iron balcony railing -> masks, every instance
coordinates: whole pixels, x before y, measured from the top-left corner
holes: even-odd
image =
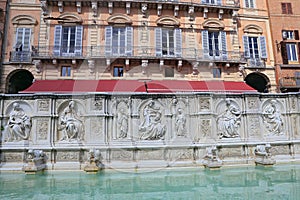
[[[265,60],[264,60],[260,58],[254,58],[256,59],[252,58],[247,58],[247,63],[248,67],[260,68],[264,68],[266,67]]]
[[[81,48],[80,47],[81,51],[68,51],[61,47],[59,52],[57,49],[52,46],[45,46],[36,48],[36,51],[31,54],[34,59],[86,59],[109,58],[125,58],[148,59],[177,59],[188,60],[211,61],[219,61],[238,62],[247,63],[243,53],[238,51],[212,51],[200,49],[192,48],[161,48],[145,46],[118,47],[110,46],[112,47],[102,46],[86,46]]]
[[[233,7],[235,8],[240,7],[240,0],[134,0],[136,1],[130,0],[123,0],[123,2],[131,2],[150,3],[148,4],[155,3],[171,3],[185,5],[191,5],[191,4],[195,6],[210,6],[214,7],[219,6],[229,7]],[[95,0],[95,2],[109,2],[120,2],[117,0]],[[59,0],[47,0],[49,1],[53,4],[56,5]],[[75,2],[80,1],[85,1],[83,0],[73,0]],[[72,1],[72,0],[65,0],[69,2]]]
[[[283,77],[279,79],[279,83],[281,88],[300,88],[300,77]]]
[[[10,53],[10,62],[23,63],[30,63],[31,61],[31,56],[32,52],[30,51],[13,51],[11,52]]]

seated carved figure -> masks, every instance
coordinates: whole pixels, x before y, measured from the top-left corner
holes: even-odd
[[[145,106],[143,115],[144,119],[142,123],[139,127],[139,131],[142,133],[141,138],[141,139],[146,140],[153,140],[164,139],[165,134],[166,130],[166,126],[161,123],[162,117],[161,109],[160,108],[155,106],[155,102],[153,101],[152,101],[147,105]]]
[[[13,110],[10,114],[10,115],[6,129],[6,132],[8,137],[8,141],[13,141],[28,140],[30,131],[31,129],[31,121],[30,117],[26,115],[22,108],[20,107],[19,103],[14,103],[13,106]]]
[[[60,118],[60,124],[64,134],[61,140],[70,140],[75,139],[80,140],[82,139],[83,129],[83,124],[81,120],[75,110],[74,105],[74,101],[70,101],[68,107],[65,108]]]

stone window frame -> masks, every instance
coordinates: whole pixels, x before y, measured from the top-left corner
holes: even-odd
[[[11,21],[13,25],[14,29],[14,40],[12,49],[13,48],[14,48],[17,42],[16,40],[17,40],[16,36],[18,28],[29,28],[31,29],[30,42],[30,48],[29,46],[30,50],[32,45],[33,45],[35,32],[35,26],[37,25],[37,21],[34,17],[27,15],[18,15],[14,17],[13,17]]]

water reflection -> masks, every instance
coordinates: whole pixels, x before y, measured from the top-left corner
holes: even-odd
[[[280,165],[268,168],[257,167],[229,168],[214,171],[199,169],[163,170],[147,173],[130,173],[104,172],[94,175],[85,174],[84,172],[50,172],[39,175],[27,175],[19,173],[0,173],[0,199],[131,199],[231,199],[298,199],[300,196],[300,165]]]

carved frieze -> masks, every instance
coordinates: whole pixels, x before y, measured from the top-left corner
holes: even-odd
[[[210,104],[210,99],[208,98],[201,98],[199,102],[200,106],[200,110],[202,111],[206,111],[210,110],[211,105]]]
[[[73,152],[70,151],[66,152],[57,152],[57,159],[55,160],[60,161],[79,161],[79,152]]]
[[[22,162],[23,160],[23,154],[21,153],[4,153],[4,160],[2,161],[7,162]]]
[[[119,151],[113,151],[111,152],[111,156],[112,160],[117,160],[128,161],[132,161],[133,159],[133,151],[121,150]]]
[[[202,134],[202,136],[203,138],[208,137],[210,136],[211,130],[211,120],[209,119],[204,119],[200,121],[200,130]]]
[[[91,121],[91,133],[95,134],[96,137],[101,137],[103,134],[103,125],[102,118],[92,118]]]
[[[37,137],[37,139],[40,140],[47,140],[48,133],[49,121],[48,119],[38,119],[36,124],[36,128],[37,132],[36,131]]]
[[[50,100],[38,100],[38,111],[41,112],[48,112],[50,108]]]
[[[249,117],[248,120],[248,124],[249,128],[248,129],[250,138],[251,137],[260,136],[260,122],[259,117],[255,116],[251,116],[253,117]]]

